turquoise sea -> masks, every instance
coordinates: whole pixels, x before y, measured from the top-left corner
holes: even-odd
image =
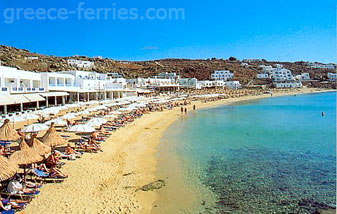
[[[183,183],[193,191],[202,188],[207,189],[212,197],[197,193],[202,200],[194,210],[184,210],[183,213],[260,213],[264,214],[277,213],[312,213],[318,208],[332,207],[336,200],[336,146],[336,92],[322,93],[260,99],[215,108],[198,110],[182,117],[168,129],[163,137],[163,142],[173,142],[174,144],[170,151],[177,161],[182,172]],[[187,202],[189,197],[182,199],[181,203]],[[166,182],[170,183],[170,178],[168,174]],[[161,164],[169,165],[159,161],[159,169]],[[323,111],[326,116],[321,116]]]

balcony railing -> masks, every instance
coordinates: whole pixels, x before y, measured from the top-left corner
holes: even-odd
[[[64,83],[59,83],[57,84],[49,84],[50,87],[66,87],[64,86],[68,87],[72,87],[72,84],[70,83],[62,84]]]

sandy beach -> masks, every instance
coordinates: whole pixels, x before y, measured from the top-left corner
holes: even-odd
[[[70,177],[60,184],[52,184],[44,185],[41,189],[41,193],[29,205],[25,211],[26,214],[35,213],[44,213],[48,212],[55,213],[150,213],[158,196],[156,191],[149,191],[145,192],[138,189],[141,187],[158,179],[155,175],[157,162],[155,155],[162,136],[166,129],[181,116],[180,107],[169,111],[158,112],[147,114],[134,122],[112,133],[109,139],[102,144],[103,152],[95,154],[85,154],[82,158],[75,161],[67,161],[67,164],[61,170]],[[234,98],[205,103],[197,102],[191,103],[197,106],[197,109],[214,107],[215,106],[229,104],[234,102],[269,97],[271,96],[265,93],[265,95]],[[312,89],[305,89],[286,92],[274,93],[274,96],[280,96],[306,93],[319,92]],[[187,110],[192,111],[192,105],[188,105]]]

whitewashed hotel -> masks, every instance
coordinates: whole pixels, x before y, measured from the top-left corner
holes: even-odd
[[[93,68],[94,66],[94,62],[89,61],[85,61],[73,59],[68,59],[67,61],[68,65],[78,68]]]
[[[297,82],[295,81],[287,82],[287,81],[285,82],[277,82],[273,83],[276,88],[299,88],[303,87],[302,82],[298,81]]]
[[[125,79],[121,80],[112,78],[105,74],[100,74],[95,72],[77,71],[49,72],[45,72],[41,73],[19,70],[15,68],[0,66],[0,111],[5,112],[8,110],[22,111],[28,108],[38,108],[42,106],[56,105],[80,101],[101,100],[121,98],[127,96],[134,96],[138,94],[135,89],[127,88],[126,81]]]
[[[195,78],[180,78],[179,80],[179,84],[181,88],[199,89],[203,88],[202,87],[202,86],[199,81]]]
[[[224,76],[217,76],[218,80],[213,80],[199,81],[195,78],[181,78],[175,73],[161,73],[154,77],[148,78],[125,79],[120,75],[116,73],[112,73],[104,74],[95,72],[74,70],[73,71],[51,72],[34,72],[19,70],[15,68],[0,66],[0,111],[5,113],[9,111],[23,111],[27,109],[36,109],[44,106],[57,105],[82,101],[101,100],[110,100],[130,96],[137,96],[139,91],[149,91],[148,89],[160,91],[177,91],[181,88],[199,89],[216,87],[236,89],[242,87],[238,81],[224,81],[223,79],[233,78],[233,74],[228,71],[215,72],[216,74]]]
[[[214,80],[226,81],[233,78],[234,74],[227,70],[220,70],[218,71],[214,71],[213,75],[212,73],[211,75],[211,79]]]
[[[334,70],[336,68],[335,64],[330,63],[330,64],[315,63],[311,62],[307,62],[306,64],[308,68],[317,69],[332,70]]]
[[[336,78],[337,74],[335,73],[328,73],[327,76],[329,79],[329,81],[334,82],[336,82]]]

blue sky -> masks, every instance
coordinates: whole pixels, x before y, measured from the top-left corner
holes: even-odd
[[[231,56],[241,58],[264,58],[268,60],[285,61],[295,61],[302,60],[326,62],[336,62],[336,0],[319,1],[315,0],[226,0],[172,0],[168,1],[148,0],[83,1],[83,11],[74,15],[68,15],[68,18],[52,20],[37,20],[36,16],[26,20],[22,12],[17,12],[18,8],[26,9],[32,7],[35,14],[37,8],[42,8],[46,11],[51,8],[58,10],[62,8],[76,12],[80,1],[60,0],[55,1],[37,0],[31,1],[1,0],[0,11],[0,44],[23,48],[39,53],[59,56],[82,55],[107,57],[119,60],[147,60],[165,58],[227,58]],[[154,8],[167,11],[171,8],[181,8],[184,12],[184,19],[158,19],[154,20],[142,19],[123,20],[114,18],[111,11],[118,11],[122,8],[130,9],[137,8],[139,17],[143,16],[149,8]],[[106,20],[102,16],[98,19],[84,19],[84,9],[112,8]],[[79,13],[82,19],[77,19]],[[11,25],[4,23],[11,21]]]

